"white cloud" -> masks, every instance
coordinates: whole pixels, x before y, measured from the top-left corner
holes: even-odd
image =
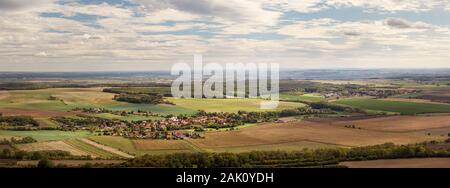
[[[230,0],[226,1],[220,0],[197,0],[193,1],[177,0],[165,0],[161,1],[149,0],[135,0],[135,1],[144,5],[151,14],[149,20],[161,18],[164,14],[161,13],[170,13],[179,18],[181,17],[185,17],[192,20],[199,20],[211,22],[222,26],[223,30],[222,34],[246,34],[263,30],[264,30],[279,23],[278,21],[282,14],[281,12],[269,10],[265,9],[264,1],[244,0]]]
[[[264,1],[264,5],[273,9],[285,12],[286,11],[294,11],[306,13],[315,12],[328,8],[327,6],[324,6],[324,0],[300,0],[302,1],[296,0],[276,0],[278,1],[270,0],[262,0]]]
[[[47,57],[49,55],[44,51],[42,52],[38,52],[40,53],[35,54],[35,56]]]
[[[448,53],[450,46],[450,31],[448,27],[431,25],[426,23],[410,21],[404,18],[386,18],[378,20],[341,21],[328,18],[289,22],[280,22],[281,11],[315,12],[329,7],[358,6],[373,10],[394,11],[402,9],[418,10],[417,6],[409,5],[398,6],[394,3],[383,4],[378,1],[364,3],[357,1],[334,0],[325,2],[320,0],[296,1],[285,0],[281,1],[260,0],[256,1],[221,1],[217,0],[207,1],[202,0],[187,4],[179,0],[152,1],[148,0],[140,0],[146,7],[126,7],[108,4],[86,5],[72,2],[63,5],[55,3],[46,3],[34,8],[27,8],[27,11],[0,11],[0,49],[1,67],[18,68],[33,68],[66,69],[75,68],[81,63],[78,68],[88,67],[118,69],[148,69],[167,68],[179,60],[190,61],[192,54],[202,53],[206,60],[226,63],[230,61],[243,62],[280,62],[284,65],[296,65],[321,66],[325,67],[335,63],[340,66],[362,64],[367,61],[374,65],[392,65],[392,61],[408,61],[417,65],[441,65],[450,60]],[[255,38],[235,35],[248,33],[282,35],[280,38]],[[96,16],[97,20],[92,20],[87,24],[72,17],[80,14]],[[43,12],[60,13],[65,17],[40,17]]]
[[[190,21],[195,20],[199,18],[199,16],[186,12],[185,12],[170,8],[166,8],[168,9],[157,10],[150,12],[144,12],[145,16],[144,15],[143,21],[153,23],[160,23],[168,21]]]
[[[253,22],[269,24],[274,24],[277,20],[281,14],[279,12],[271,11],[263,9],[263,5],[262,2],[249,0],[229,0],[225,1],[221,0],[197,0],[193,1],[179,0],[135,0],[136,2],[141,3],[147,7],[151,11],[155,10],[166,9],[170,8],[193,14],[198,15],[214,18],[219,18],[230,21],[237,22]]]
[[[329,19],[317,19],[306,21],[300,21],[281,27],[278,32],[280,34],[291,36],[298,38],[338,38],[343,36],[343,35],[351,37],[363,37],[380,36],[395,35],[411,33],[420,33],[430,31],[437,31],[439,27],[421,22],[411,22],[403,19],[395,18],[387,18],[389,19],[374,21],[364,21],[348,22]]]
[[[5,11],[22,11],[25,9],[40,7],[42,5],[50,4],[50,3],[54,1],[55,0],[35,0],[31,1],[27,0],[0,0],[0,10]]]
[[[408,11],[412,11],[416,12],[421,11],[428,11],[436,8],[440,8],[449,9],[450,3],[448,0],[373,0],[369,1],[363,0],[330,0],[325,2],[327,6],[339,8],[344,7],[360,7],[367,10],[372,11],[383,11],[387,12]]]
[[[46,10],[49,12],[55,12],[60,13],[66,16],[73,16],[77,14],[80,14],[95,15],[99,17],[105,17],[124,18],[128,18],[132,17],[134,13],[133,10],[128,9],[119,7],[120,6],[111,5],[104,3],[93,5],[86,5],[74,2],[70,3],[66,3],[63,5],[54,4],[54,6]]]
[[[450,10],[450,2],[447,0],[300,0],[283,0],[277,1],[267,0],[263,0],[266,6],[286,11],[294,11],[306,13],[321,11],[322,10],[332,8],[359,7],[368,11],[382,11],[386,12],[409,11],[428,11],[435,8],[442,8]]]

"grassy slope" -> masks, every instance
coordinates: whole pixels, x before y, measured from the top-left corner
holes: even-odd
[[[134,110],[132,111],[142,110],[165,114],[191,114],[196,112],[194,110],[171,105],[160,105],[138,104],[133,104],[124,102],[120,102],[112,100],[114,94],[102,92],[101,88],[66,88],[62,89],[48,89],[36,90],[14,91],[9,91],[8,96],[0,100],[0,108],[34,109],[52,111],[69,111],[75,108],[89,108],[96,107],[107,108],[107,109],[120,111],[124,110],[129,111]],[[49,96],[57,97],[59,100],[49,100]]]

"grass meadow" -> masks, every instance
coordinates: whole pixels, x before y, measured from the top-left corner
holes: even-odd
[[[5,137],[9,136],[14,137],[26,137],[28,136],[33,138],[37,140],[38,141],[54,141],[63,140],[71,138],[75,138],[86,137],[91,136],[91,133],[88,131],[77,131],[73,132],[67,131],[45,130],[33,131],[14,131],[0,130],[0,135],[4,136]]]

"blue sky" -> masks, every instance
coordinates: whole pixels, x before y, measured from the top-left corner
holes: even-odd
[[[206,62],[223,63],[280,63],[282,69],[327,68],[421,68],[450,67],[450,2],[446,0],[297,0],[162,0],[35,0],[31,2],[26,0],[0,0],[0,65],[1,71],[73,71],[126,70],[168,70],[174,64],[180,62],[192,62],[193,54],[202,54]]]

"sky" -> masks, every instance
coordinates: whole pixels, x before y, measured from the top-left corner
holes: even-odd
[[[181,62],[192,63],[194,54],[202,54],[205,63],[279,63],[281,69],[350,68],[450,68],[450,0],[260,0],[32,0],[0,0],[0,72],[5,71],[128,71],[169,70],[175,64]]]

